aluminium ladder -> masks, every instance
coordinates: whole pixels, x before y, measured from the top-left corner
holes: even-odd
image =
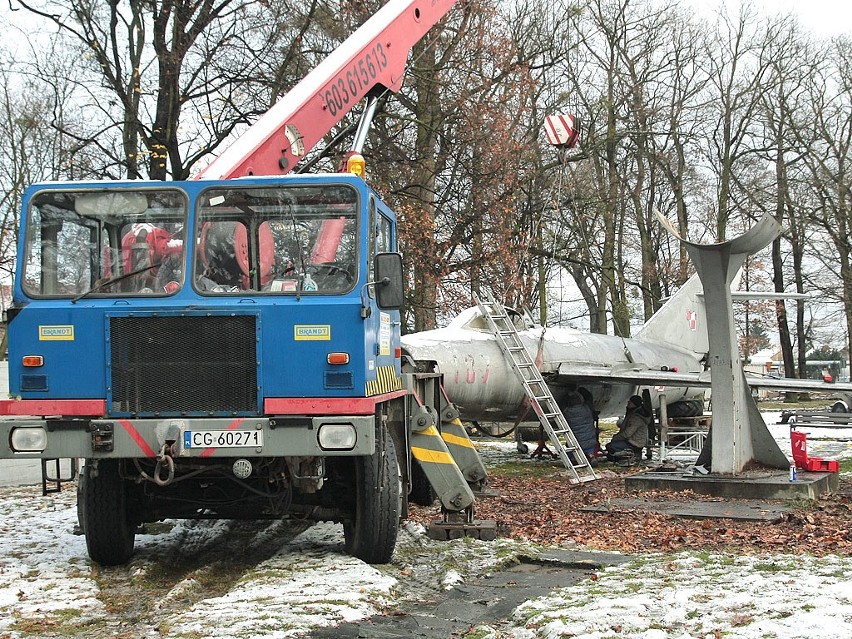
[[[475,296],[475,301],[493,333],[502,352],[521,382],[530,403],[562,462],[569,471],[571,483],[580,483],[594,480],[599,478],[578,443],[541,373],[522,342],[518,332],[503,306],[494,300],[490,294],[482,294],[484,301]]]

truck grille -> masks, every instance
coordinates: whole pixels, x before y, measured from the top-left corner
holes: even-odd
[[[118,413],[151,413],[162,414],[258,412],[258,402],[256,338],[256,317],[252,315],[223,316],[139,316],[110,318],[111,410]]]

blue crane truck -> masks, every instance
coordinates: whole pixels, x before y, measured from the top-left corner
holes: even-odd
[[[403,361],[400,338],[404,277],[393,212],[365,180],[359,139],[339,173],[292,174],[295,161],[329,130],[328,115],[336,123],[359,98],[398,85],[410,46],[451,7],[452,1],[392,0],[330,57],[336,64],[323,63],[193,181],[49,182],[30,186],[24,193],[13,302],[7,313],[10,398],[0,401],[0,459],[41,459],[44,491],[58,490],[78,473],[78,513],[91,559],[105,566],[128,561],[139,525],[167,518],[276,518],[289,516],[342,522],[346,551],[372,564],[389,561],[409,502],[441,501],[443,517],[430,528],[432,536],[470,534],[493,539],[495,524],[473,519],[474,492],[486,482],[485,471],[441,385],[441,376],[425,365]],[[369,101],[363,116],[369,120],[374,110]]]

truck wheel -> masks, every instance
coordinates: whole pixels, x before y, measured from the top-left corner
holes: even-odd
[[[86,477],[82,484],[81,496],[83,500],[82,508],[78,509],[83,518],[83,525],[88,553],[91,559],[102,566],[111,566],[126,563],[133,554],[135,526],[130,520],[127,498],[126,484],[119,475],[119,460],[103,459],[97,463],[97,474],[92,472],[94,465],[90,462],[85,465]]]
[[[409,502],[423,506],[431,506],[438,497],[427,477],[420,464],[417,460],[412,460],[411,471],[411,490],[408,496]]]
[[[355,458],[355,508],[352,518],[344,521],[345,552],[371,564],[389,562],[395,546],[399,524],[400,494],[400,486],[396,453],[392,438],[386,432],[382,438],[384,442],[384,451],[378,450],[374,455]]]

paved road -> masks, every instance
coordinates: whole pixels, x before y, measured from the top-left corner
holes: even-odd
[[[39,460],[0,460],[0,486],[25,485],[37,484],[41,482],[41,472]],[[5,398],[8,393],[8,362],[4,360],[0,362],[0,397]]]

